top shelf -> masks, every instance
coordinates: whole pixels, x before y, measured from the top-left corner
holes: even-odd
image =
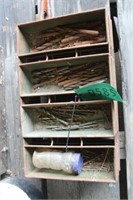
[[[20,57],[26,54],[32,54],[40,52],[51,51],[58,49],[69,49],[77,47],[78,48],[84,46],[88,46],[92,47],[93,45],[97,45],[105,43],[108,44],[109,40],[108,17],[106,9],[102,7],[102,9],[93,10],[91,11],[74,14],[59,17],[51,18],[43,20],[30,23],[22,24],[18,25],[17,39],[17,52]]]

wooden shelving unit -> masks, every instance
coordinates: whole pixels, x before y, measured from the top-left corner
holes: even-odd
[[[82,101],[79,97],[76,103],[76,107],[73,125],[72,124],[68,147],[68,151],[72,150],[82,153],[84,160],[83,170],[79,176],[64,174],[60,171],[44,170],[39,170],[34,167],[32,161],[32,156],[35,149],[40,148],[58,149],[65,150],[68,130],[75,97],[75,89],[90,83],[103,80],[116,87],[116,81],[111,22],[109,13],[103,8],[86,12],[48,19],[40,21],[18,25],[18,56],[20,61],[19,66],[19,79],[21,106],[21,120],[23,139],[25,174],[27,177],[51,179],[56,179],[82,181],[113,182],[117,180],[119,172],[119,151],[118,128],[118,118],[117,103],[113,101],[102,100],[88,101]],[[86,29],[92,29],[92,34],[84,33]],[[70,42],[63,42],[67,41],[68,37]],[[72,39],[74,36],[74,42]]]

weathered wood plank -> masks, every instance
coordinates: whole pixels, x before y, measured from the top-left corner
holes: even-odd
[[[126,149],[126,153],[127,179],[128,195],[128,199],[131,200],[133,199],[133,192],[132,188],[133,182],[133,172],[132,174],[133,168],[133,155],[132,157],[133,151],[133,133],[132,135],[133,127],[133,91],[132,93],[133,80],[132,76],[133,72],[133,66],[132,68],[133,62],[133,36],[132,38],[133,28],[132,24],[133,20],[133,1],[131,0],[121,1],[123,0],[117,0],[118,16],[119,33],[120,37],[120,55],[121,59],[122,75],[123,93],[123,97],[125,102],[123,106],[124,108],[124,113],[125,129]]]
[[[7,155],[3,157],[4,164],[0,165],[0,173],[4,173],[6,169],[10,169],[8,171],[12,173],[12,175],[24,176],[23,168],[24,164],[23,162],[22,139],[20,120],[20,112],[19,114],[20,106],[19,102],[18,79],[18,65],[16,51],[16,27],[18,23],[27,22],[35,20],[35,4],[34,0],[25,0],[21,1],[13,0],[5,0],[7,1],[0,0],[0,46],[1,46],[0,50],[0,92],[2,101],[0,101],[0,106],[1,116],[3,116],[5,111],[6,123],[6,127],[2,117],[0,121],[0,150],[6,150],[2,148],[8,146],[8,151],[0,153],[0,155]],[[33,183],[35,184],[37,188],[41,189],[41,180],[32,179]],[[4,75],[5,87],[1,84],[2,71],[4,71]],[[1,55],[3,49],[3,55]],[[4,66],[1,65],[4,63]],[[6,143],[7,140],[7,145]]]
[[[101,7],[108,7],[109,9],[109,0],[69,0],[65,1],[61,0],[48,0],[48,17],[52,17],[64,15],[72,13],[76,13],[78,12],[85,11],[98,8]]]
[[[4,84],[4,54],[3,49],[4,48],[0,47],[0,175],[4,173],[7,169],[7,154],[8,150],[7,147],[6,132],[6,128],[5,111],[5,107],[4,103],[5,105],[4,89],[5,85]]]
[[[4,50],[4,54],[5,66],[4,68],[5,72],[5,84],[6,86],[4,91],[5,99],[5,104],[3,108],[5,109],[6,121],[6,135],[8,143],[8,167],[12,172],[14,175],[18,175],[23,174],[22,143],[22,139],[20,127],[20,118],[19,109],[18,82],[17,69],[16,44],[16,25],[21,22],[31,21],[31,20],[35,19],[35,13],[33,8],[34,4],[34,0],[30,0],[28,1],[26,0],[18,2],[17,0],[5,0],[7,1],[0,0],[0,30],[1,28],[0,35],[0,44]]]
[[[119,197],[119,184],[103,184],[97,183],[75,182],[53,181],[47,181],[48,189],[48,198],[51,199],[86,199],[93,200],[97,199],[108,200],[112,199],[115,200],[121,199]]]

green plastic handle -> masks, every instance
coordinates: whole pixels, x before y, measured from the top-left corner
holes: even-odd
[[[83,100],[112,100],[120,102],[124,103],[123,102],[123,100],[115,88],[109,84],[105,83],[97,83],[95,84],[84,86],[80,88],[75,90],[75,93]]]

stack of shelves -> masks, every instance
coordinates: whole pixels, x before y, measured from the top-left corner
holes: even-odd
[[[58,149],[65,150],[68,132],[75,96],[75,89],[90,83],[98,81],[106,81],[116,88],[116,81],[111,21],[109,13],[104,8],[86,12],[59,17],[55,18],[51,18],[40,21],[18,25],[18,31],[17,35],[18,41],[17,47],[19,60],[19,82],[21,105],[21,120],[23,139],[25,173],[26,177],[83,181],[114,182],[117,180],[119,172],[119,151],[118,128],[118,121],[117,102],[105,100],[83,101],[79,98],[76,102],[76,107],[73,124],[72,124],[68,146],[68,151],[82,152],[84,162],[81,174],[77,176],[64,173],[60,171],[55,171],[35,168],[32,162],[33,151],[38,148],[48,149]]]

